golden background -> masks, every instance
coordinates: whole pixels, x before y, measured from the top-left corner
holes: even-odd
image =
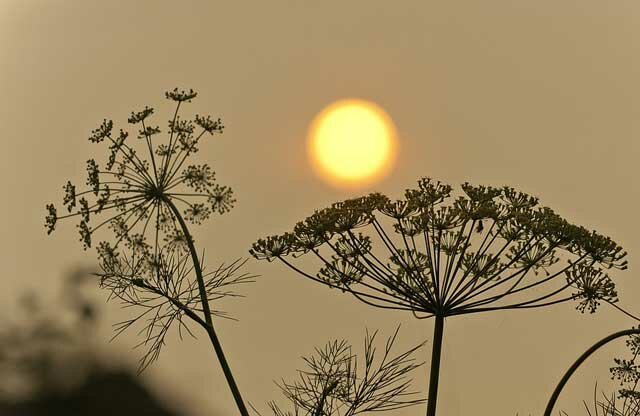
[[[640,313],[636,260],[640,246],[638,228],[640,127],[640,3],[631,0],[341,1],[284,1],[222,2],[186,1],[1,0],[0,5],[0,177],[2,181],[2,263],[1,316],[14,318],[16,298],[26,289],[53,294],[65,274],[77,264],[93,264],[94,252],[83,253],[72,222],[61,223],[57,233],[47,238],[43,225],[46,202],[59,202],[66,179],[82,181],[86,159],[105,156],[85,139],[104,117],[113,118],[117,128],[125,127],[128,114],[148,104],[157,108],[155,119],[162,127],[170,114],[162,93],[175,87],[196,89],[200,95],[186,110],[222,117],[227,129],[201,148],[223,184],[232,185],[239,201],[233,211],[192,231],[212,263],[244,256],[257,237],[286,231],[313,210],[354,194],[329,187],[311,173],[304,146],[308,124],[320,109],[338,98],[355,97],[379,103],[395,121],[400,136],[397,169],[374,189],[397,197],[423,175],[457,185],[465,181],[489,185],[510,185],[534,195],[569,220],[609,235],[629,251],[630,270],[613,273],[623,306]],[[587,346],[611,332],[634,324],[620,313],[603,306],[596,315],[582,315],[569,303],[546,309],[485,314],[447,320],[438,406],[444,416],[540,414],[559,376]],[[248,298],[222,304],[241,322],[218,321],[218,331],[245,399],[264,410],[266,400],[282,399],[272,379],[292,379],[302,356],[331,338],[345,337],[360,345],[365,327],[381,329],[386,336],[401,321],[401,347],[431,338],[433,321],[418,321],[408,314],[383,312],[299,277],[281,265],[250,260],[246,270],[263,275],[244,291]],[[206,337],[181,342],[174,335],[158,361],[144,376],[154,389],[193,415],[234,414],[235,407]],[[590,399],[596,378],[605,387],[613,355],[625,349],[622,341],[604,350],[580,370],[561,398],[559,408],[581,415],[582,399]],[[135,364],[134,333],[109,345],[110,323],[128,315],[110,302],[96,345]],[[427,367],[420,370],[415,385],[426,389]],[[394,413],[400,416],[424,413],[423,409],[408,409]],[[422,358],[430,359],[429,342]]]

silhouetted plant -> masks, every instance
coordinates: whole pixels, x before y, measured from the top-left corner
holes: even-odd
[[[602,301],[612,304],[618,301],[615,286],[605,269],[626,269],[625,252],[610,238],[569,223],[550,209],[538,206],[538,199],[509,187],[499,188],[462,184],[462,193],[449,204],[453,187],[425,178],[419,181],[417,189],[407,189],[404,199],[393,201],[379,193],[336,203],[315,213],[297,224],[291,232],[258,240],[249,252],[256,258],[270,261],[277,259],[298,273],[323,284],[350,293],[364,303],[381,308],[410,311],[418,318],[435,317],[427,416],[435,415],[442,341],[445,317],[498,310],[536,308],[572,300],[578,301],[577,310],[594,312]],[[290,259],[309,253],[320,261],[319,270],[315,274],[300,269]],[[394,240],[387,229],[391,229],[399,237]],[[566,258],[566,264],[558,266],[561,257]]]
[[[217,183],[212,169],[206,164],[186,164],[198,150],[203,136],[222,133],[224,128],[220,119],[196,115],[193,120],[183,119],[179,114],[182,104],[196,98],[197,92],[174,89],[164,95],[177,104],[168,125],[168,141],[157,143],[161,128],[148,124],[154,110],[149,107],[131,114],[127,122],[139,126],[137,138],[132,141],[125,130],[114,133],[112,120],[105,120],[89,137],[90,143],[107,143],[109,153],[103,169],[93,158],[87,161],[87,189],[79,192],[70,181],[64,186],[63,203],[69,213],[59,216],[54,204],[47,205],[46,229],[49,234],[53,231],[58,220],[75,217],[79,218],[78,231],[85,250],[92,246],[96,231],[109,227],[115,237],[110,241],[101,241],[97,246],[101,269],[101,284],[126,304],[141,307],[143,313],[118,325],[118,333],[143,318],[149,318],[143,333],[147,336],[142,343],[151,346],[141,362],[141,370],[156,358],[170,325],[177,322],[180,329],[186,328],[183,317],[187,316],[205,329],[212,343],[241,415],[248,414],[214,329],[212,315],[223,316],[220,312],[211,310],[210,302],[232,294],[227,286],[250,281],[252,276],[235,274],[244,262],[237,261],[205,274],[202,258],[198,256],[187,222],[198,226],[215,213],[223,214],[231,209],[235,201],[232,190]],[[147,157],[138,155],[137,147],[142,147]]]
[[[600,410],[600,412],[589,413],[589,416],[636,416],[640,415],[640,404],[637,398],[630,398],[618,399],[613,393],[610,397],[603,394],[601,400],[597,401],[595,408]]]
[[[411,379],[408,378],[408,374],[425,363],[416,363],[413,353],[425,344],[418,345],[399,355],[392,356],[391,352],[398,333],[399,327],[386,342],[381,358],[377,359],[375,343],[377,331],[371,334],[367,331],[364,342],[364,359],[361,363],[352,350],[352,346],[344,340],[329,342],[322,348],[315,348],[315,355],[303,358],[307,368],[298,371],[299,379],[292,382],[283,381],[278,385],[294,409],[285,412],[273,401],[268,404],[274,416],[351,416],[365,412],[395,410],[425,402],[411,397],[417,394],[410,390]]]
[[[595,384],[592,405],[591,407],[584,401],[585,410],[588,416],[636,416],[640,415],[640,402],[637,398],[627,397],[622,398],[616,397],[615,393],[608,395],[603,392],[602,391],[600,397],[598,397],[597,390],[597,383]],[[561,411],[561,416],[569,416],[569,412]]]
[[[147,350],[140,362],[139,372],[143,370],[159,357],[161,348],[164,344],[166,335],[173,324],[177,324],[180,338],[183,330],[194,336],[184,319],[185,315],[206,329],[207,323],[202,318],[203,309],[197,281],[194,277],[194,268],[190,262],[190,257],[173,252],[168,252],[158,256],[157,263],[152,269],[144,265],[145,260],[139,258],[135,260],[122,254],[118,262],[101,263],[102,270],[98,275],[101,279],[101,287],[111,290],[111,297],[119,299],[126,306],[137,306],[141,311],[130,319],[117,323],[114,338],[136,323],[143,322],[144,327],[139,332],[145,334],[144,340],[137,346],[147,346]],[[221,265],[210,272],[206,272],[205,266],[201,264],[208,302],[231,296],[240,296],[231,290],[230,286],[251,282],[254,276],[245,273],[239,274],[238,270],[245,264],[246,260],[237,260],[227,265]],[[211,314],[223,318],[233,319],[223,311],[211,309]]]
[[[611,334],[597,342],[585,351],[572,365],[565,373],[554,390],[545,409],[544,416],[551,416],[555,405],[564,387],[581,364],[596,351],[609,343],[622,337],[628,337],[627,344],[631,351],[633,356],[630,360],[617,358],[613,360],[617,365],[610,368],[612,379],[620,380],[622,388],[618,392],[618,398],[622,399],[623,403],[616,402],[614,394],[609,398],[605,395],[605,401],[598,401],[594,396],[595,408],[608,411],[605,416],[637,415],[640,404],[640,393],[636,390],[640,379],[640,372],[635,362],[640,346],[640,327],[619,331]]]
[[[640,326],[637,332],[632,334],[627,337],[626,345],[630,351],[630,356],[627,358],[614,358],[615,366],[611,367],[610,371],[612,378],[620,382],[620,387],[617,393],[609,396],[603,394],[601,399],[593,406],[602,410],[604,416],[636,416],[640,415],[640,392],[638,388],[640,381],[640,366],[635,362],[640,352]],[[596,412],[593,416],[599,416]]]

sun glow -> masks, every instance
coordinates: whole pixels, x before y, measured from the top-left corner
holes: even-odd
[[[391,119],[379,106],[367,101],[351,99],[336,101],[320,112],[313,121],[309,133],[308,150],[314,169],[319,176],[336,186],[343,187],[363,187],[380,179],[390,172],[395,160],[396,148],[396,131]]]

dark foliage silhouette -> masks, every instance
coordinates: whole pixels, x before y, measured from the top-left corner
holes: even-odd
[[[84,416],[88,415],[157,416],[179,415],[163,404],[126,370],[116,368],[112,362],[108,365],[94,353],[93,348],[87,341],[95,337],[94,331],[98,318],[94,300],[85,292],[86,286],[82,283],[94,280],[88,270],[80,269],[65,280],[63,288],[63,301],[48,305],[35,293],[26,294],[20,303],[19,320],[12,322],[5,321],[0,334],[0,414],[4,416]]]
[[[128,372],[92,370],[81,384],[70,390],[51,392],[18,402],[0,403],[0,413],[4,416],[111,416],[115,415],[126,416],[176,416],[180,414],[172,410],[168,409],[162,404]]]

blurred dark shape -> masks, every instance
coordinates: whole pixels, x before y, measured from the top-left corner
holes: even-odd
[[[0,415],[7,416],[54,416],[58,415],[71,416],[111,416],[115,415],[156,416],[167,416],[178,415],[178,413],[168,410],[153,397],[139,382],[136,377],[126,372],[115,371],[109,372],[96,371],[90,374],[82,384],[68,391],[56,393],[45,394],[15,403],[6,403],[0,402]],[[64,373],[59,375],[64,378]]]
[[[64,281],[61,298],[47,306],[37,293],[29,292],[19,298],[15,320],[0,328],[0,416],[71,416],[132,415],[138,416],[153,415],[179,415],[156,399],[132,372],[112,363],[107,364],[97,356],[89,341],[95,337],[95,330],[99,312],[95,306],[97,302],[91,296],[88,283],[97,283],[91,269],[77,269]]]

